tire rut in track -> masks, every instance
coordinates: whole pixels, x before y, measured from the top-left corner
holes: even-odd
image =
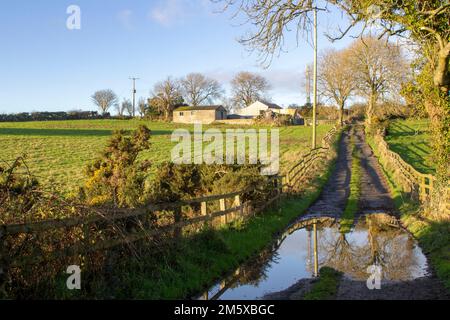
[[[307,215],[312,216],[334,216],[337,218],[343,213],[349,194],[349,185],[351,174],[351,155],[350,136],[348,132],[344,132],[340,141],[339,150],[335,168],[328,181],[325,185],[318,199],[307,211]]]
[[[359,127],[355,129],[355,146],[360,153],[362,170],[361,183],[361,191],[358,214],[366,214],[376,212],[381,212],[389,214],[393,214],[395,211],[395,205],[389,190],[389,188],[377,159],[374,155],[372,150],[366,141],[364,132],[362,128]]]

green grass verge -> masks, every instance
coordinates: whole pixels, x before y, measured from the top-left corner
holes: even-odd
[[[332,268],[328,267],[322,267],[319,272],[320,277],[319,277],[318,281],[314,283],[311,290],[304,296],[303,300],[331,300],[336,296],[338,288],[342,275],[342,273]]]
[[[419,204],[411,200],[403,193],[401,189],[396,183],[392,172],[386,170],[380,161],[381,167],[389,184],[391,195],[393,196],[395,204],[401,216],[402,223],[413,235],[418,241],[422,249],[427,255],[428,259],[435,271],[437,276],[441,279],[448,290],[450,291],[450,222],[438,222],[425,219],[421,216],[421,208]],[[376,149],[373,138],[368,138],[368,142],[374,151],[375,155],[379,158],[379,154]]]
[[[397,153],[407,162],[420,172],[427,174],[435,174],[435,164],[432,158],[433,151],[431,142],[432,138],[430,130],[430,123],[428,119],[409,119],[407,120],[393,120],[389,125],[386,140],[391,150]]]
[[[350,192],[349,197],[345,208],[340,221],[340,233],[346,233],[350,232],[352,227],[354,223],[355,215],[358,209],[358,205],[361,192],[361,164],[359,152],[356,148],[354,144],[354,140],[352,136],[351,144],[352,148],[352,165],[351,169]]]
[[[179,299],[188,298],[205,290],[234,270],[244,262],[255,256],[273,242],[273,235],[286,227],[290,222],[304,213],[307,209],[319,196],[322,189],[335,167],[335,162],[332,162],[322,174],[312,181],[310,186],[302,196],[283,199],[279,207],[266,210],[263,214],[256,216],[244,223],[236,223],[219,230],[207,230],[189,238],[183,238],[157,254],[146,255],[139,260],[131,262],[127,261],[116,267],[113,273],[106,276],[88,276],[84,283],[89,283],[89,289],[83,289],[74,296],[67,296],[68,292],[63,289],[65,285],[60,285],[61,290],[57,293],[58,297],[77,299],[93,298],[142,299]],[[337,149],[339,138],[333,146]]]

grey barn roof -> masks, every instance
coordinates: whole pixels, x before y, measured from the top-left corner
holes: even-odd
[[[191,111],[208,110],[212,110],[225,109],[222,105],[217,105],[215,106],[198,106],[194,107],[192,106],[188,106],[180,107],[174,110],[175,111]]]
[[[262,103],[268,106],[269,108],[274,109],[281,109],[283,108],[278,105],[274,103],[272,103],[265,101],[259,101]]]

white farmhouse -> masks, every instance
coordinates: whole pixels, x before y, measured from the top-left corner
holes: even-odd
[[[281,113],[282,108],[276,104],[270,103],[263,101],[257,101],[247,107],[240,109],[237,113],[239,116],[253,118],[265,113],[269,110],[273,111],[275,113]]]

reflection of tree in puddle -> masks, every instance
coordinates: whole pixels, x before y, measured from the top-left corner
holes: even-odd
[[[367,268],[372,265],[378,265],[382,267],[384,280],[409,280],[426,275],[426,259],[416,246],[414,240],[402,229],[398,226],[397,221],[387,214],[373,214],[361,218],[350,233],[344,234],[339,232],[339,226],[334,218],[319,218],[299,220],[286,231],[271,248],[264,250],[255,258],[243,265],[231,276],[223,280],[204,296],[214,299],[219,298],[228,290],[233,292],[227,297],[238,298],[261,297],[268,288],[275,288],[280,279],[293,284],[300,279],[313,277],[320,266],[329,266],[342,272],[353,279],[365,281],[368,277]],[[317,248],[313,247],[315,236],[317,236]],[[295,256],[300,260],[291,259]]]
[[[361,280],[367,279],[367,267],[373,265],[378,265],[382,267],[384,279],[393,280],[409,280],[418,276],[421,270],[416,254],[414,241],[406,232],[397,226],[391,223],[392,218],[387,215],[381,214],[369,215],[359,220],[353,232],[348,234],[344,234],[340,233],[338,228],[332,228],[324,230],[319,234],[319,253],[321,260],[320,264],[329,266],[343,272],[349,276],[356,279]]]
[[[257,285],[261,282],[267,279],[267,270],[270,269],[273,263],[277,263],[278,259],[278,253],[268,249],[261,251],[258,257],[252,260],[251,264],[247,264],[240,268],[239,272],[239,276],[236,282],[229,286],[232,288],[237,287],[241,285]]]
[[[244,265],[239,268],[239,275],[235,281],[231,284],[229,284],[229,288],[235,288],[244,285],[252,285],[256,286],[267,279],[267,273],[274,265],[278,263],[281,258],[278,251],[279,248],[282,244],[284,239],[294,232],[304,229],[308,231],[308,237],[311,237],[314,222],[319,230],[326,228],[330,228],[335,224],[335,220],[331,218],[316,218],[318,219],[302,220],[297,223],[293,224],[273,246],[273,247],[262,251],[257,257],[251,260],[251,262]],[[311,275],[314,272],[312,264],[314,263],[313,260],[308,259],[307,264],[307,268],[311,270]],[[310,256],[308,252],[308,257]]]

